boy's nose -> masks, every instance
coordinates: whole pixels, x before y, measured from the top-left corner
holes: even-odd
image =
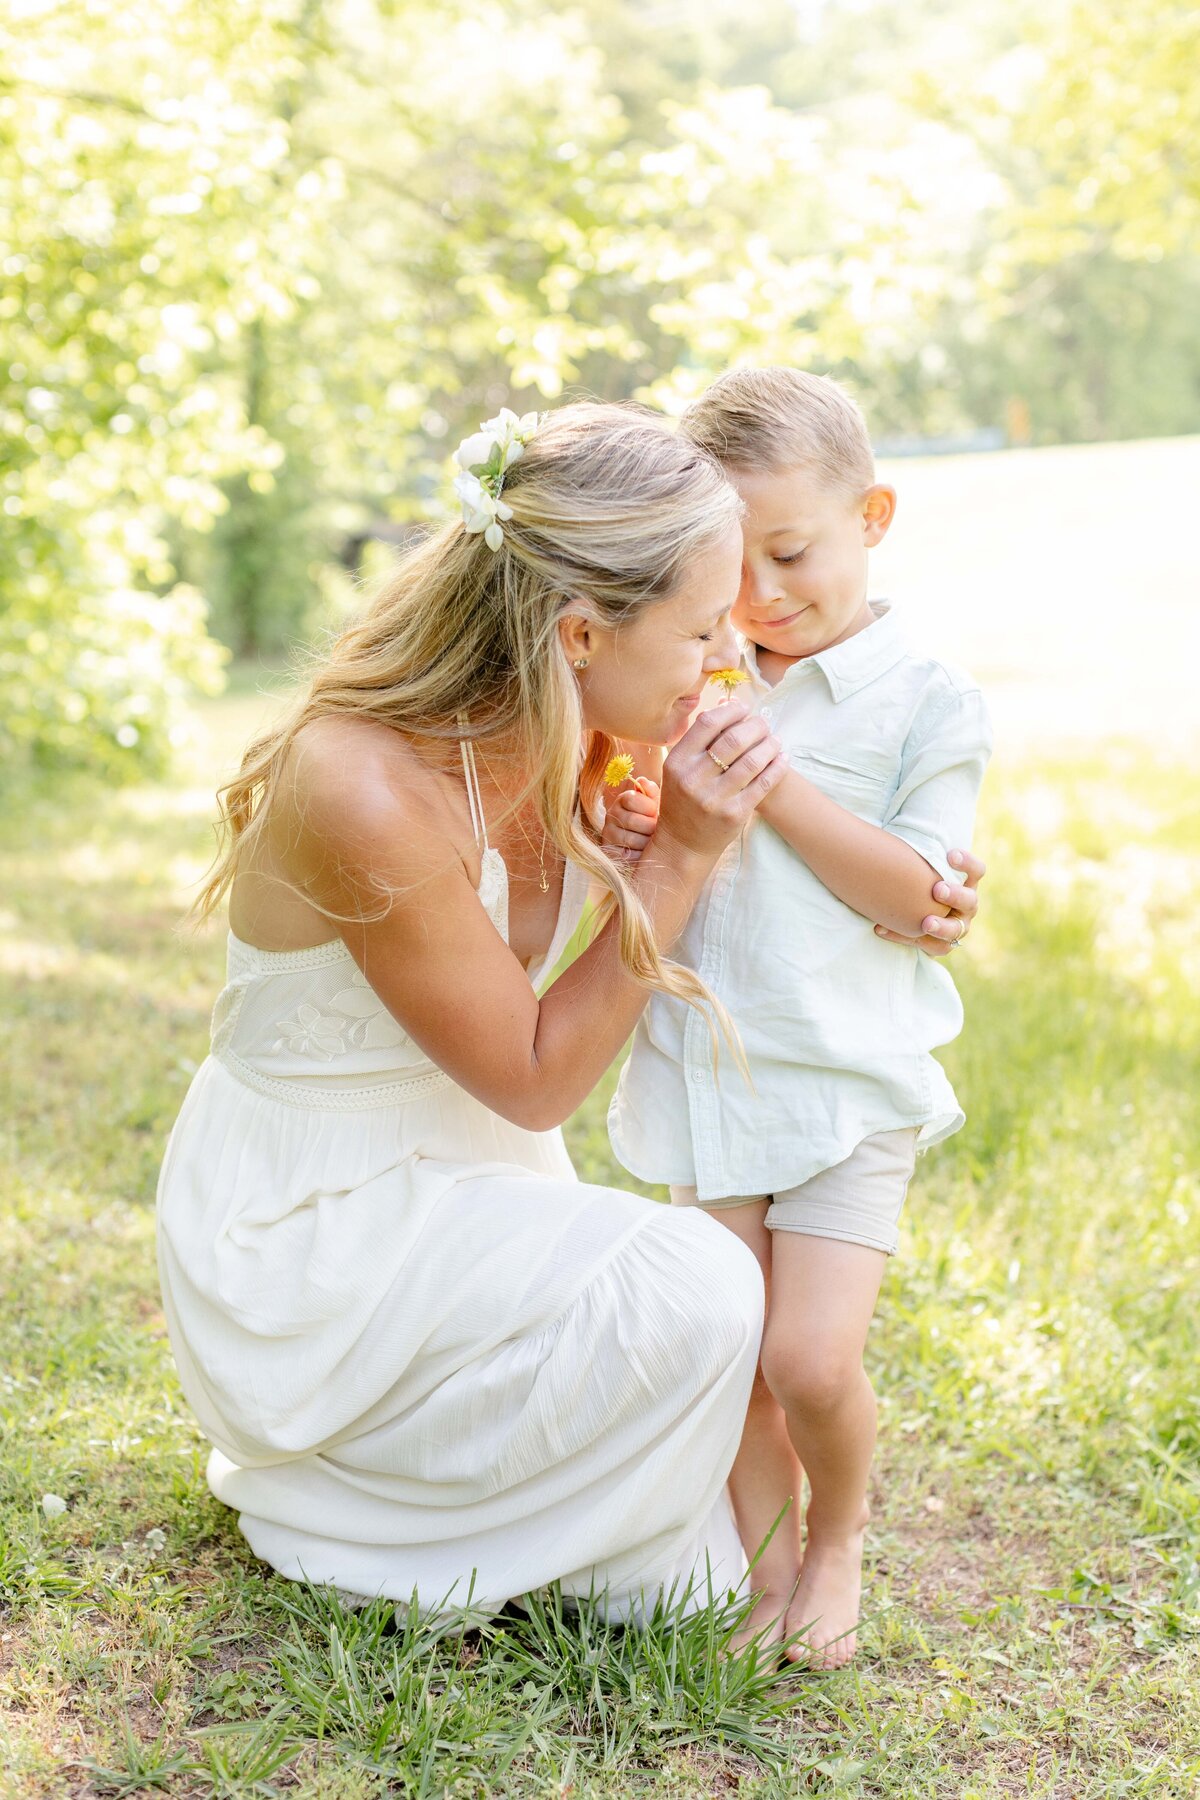
[[[762,610],[768,608],[782,597],[782,591],[778,580],[774,579],[772,570],[761,571],[749,564],[743,564],[742,595],[743,602],[753,610]]]

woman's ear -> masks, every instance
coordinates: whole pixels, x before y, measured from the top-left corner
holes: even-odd
[[[558,620],[560,640],[567,659],[573,666],[590,659],[594,646],[594,630],[587,619],[576,613],[566,613]]]

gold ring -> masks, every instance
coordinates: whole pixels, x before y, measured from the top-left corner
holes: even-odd
[[[728,772],[730,765],[722,761],[710,748],[707,752],[710,758],[722,773]]]

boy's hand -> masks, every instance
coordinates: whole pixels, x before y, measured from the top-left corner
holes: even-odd
[[[607,802],[605,821],[600,840],[606,853],[616,860],[633,863],[640,859],[655,831],[659,812],[659,784],[646,777],[639,777],[625,783],[617,794]]]

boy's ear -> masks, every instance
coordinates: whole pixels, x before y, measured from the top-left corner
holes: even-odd
[[[864,541],[867,548],[873,548],[882,540],[890,526],[895,514],[897,499],[895,489],[885,484],[874,484],[865,493],[861,506],[864,530]]]

